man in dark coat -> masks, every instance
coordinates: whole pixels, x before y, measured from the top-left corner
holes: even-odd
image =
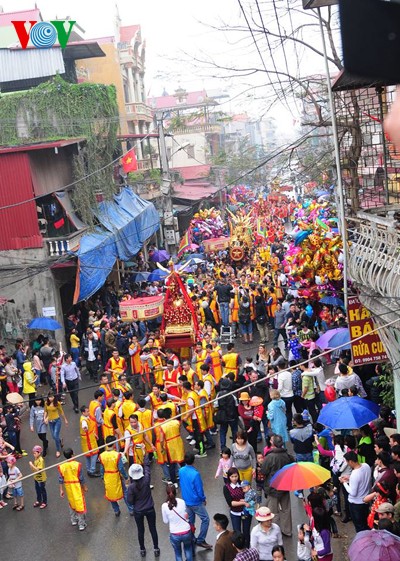
[[[290,502],[290,492],[286,491],[279,491],[270,486],[270,482],[273,476],[284,466],[294,462],[294,458],[290,455],[284,447],[284,443],[282,437],[278,435],[273,435],[271,440],[272,448],[267,454],[261,467],[261,472],[265,477],[264,490],[265,488],[265,495],[267,500],[266,505],[275,515],[276,520],[274,520],[279,526],[284,535],[290,537],[292,534],[292,520]]]

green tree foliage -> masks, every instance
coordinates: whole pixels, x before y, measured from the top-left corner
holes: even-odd
[[[27,91],[0,96],[0,145],[17,145],[71,138],[87,139],[73,163],[74,179],[78,182],[72,193],[72,199],[75,207],[84,221],[89,225],[94,225],[94,217],[92,211],[97,201],[96,195],[101,193],[104,198],[111,198],[117,189],[113,179],[113,166],[109,165],[115,157],[117,146],[117,134],[119,123],[115,87],[89,83],[75,84],[64,81],[61,77],[57,76],[51,80]]]

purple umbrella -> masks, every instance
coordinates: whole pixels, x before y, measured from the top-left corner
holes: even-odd
[[[322,349],[334,348],[334,345],[330,344],[331,339],[336,335],[339,335],[345,333],[343,332],[348,332],[348,328],[337,328],[326,331],[316,342],[317,346]]]
[[[170,259],[170,256],[166,250],[156,250],[150,255],[149,260],[154,262],[158,262],[160,263],[169,259]]]
[[[350,561],[378,561],[400,561],[400,538],[385,530],[369,530],[357,533],[353,541],[348,550],[348,554]]]

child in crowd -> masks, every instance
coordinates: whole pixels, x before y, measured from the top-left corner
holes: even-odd
[[[311,531],[306,531],[303,524],[298,526],[297,556],[298,561],[311,561],[312,557],[312,545],[310,541]]]
[[[261,506],[264,489],[265,475],[263,474],[261,469],[264,458],[263,454],[257,451],[256,456],[256,475],[255,479],[256,483],[256,492],[257,496],[256,500],[257,508]]]
[[[223,476],[224,484],[228,484],[228,479],[227,474],[228,470],[232,467],[233,461],[231,457],[231,451],[228,447],[223,447],[221,451],[221,457],[218,464],[217,470],[215,476],[215,480],[221,475]]]
[[[22,473],[16,465],[16,458],[13,456],[8,456],[6,460],[8,468],[8,480],[7,482],[9,490],[11,491],[14,498],[14,503],[13,510],[20,511],[24,510],[24,494],[21,480],[22,478]]]
[[[246,368],[250,368],[253,370],[257,370],[256,366],[253,361],[252,357],[246,357],[245,362],[243,367],[246,371]]]
[[[295,331],[290,331],[289,334],[288,348],[289,352],[289,356],[288,360],[291,361],[291,360],[300,361],[301,359],[301,345]]]
[[[47,477],[46,472],[40,471],[45,468],[45,463],[44,459],[42,455],[43,450],[41,446],[37,445],[32,450],[34,461],[29,462],[31,469],[35,473],[34,477],[36,494],[36,500],[32,507],[37,508],[43,509],[47,507],[47,498],[46,483]]]
[[[244,493],[244,498],[246,502],[247,506],[243,509],[243,516],[255,516],[256,506],[257,494],[255,490],[251,486],[250,482],[247,480],[243,480],[241,483],[241,487]]]

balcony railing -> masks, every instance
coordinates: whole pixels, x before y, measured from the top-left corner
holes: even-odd
[[[146,171],[151,169],[151,165],[150,158],[149,159],[137,160],[138,170],[139,171]]]
[[[86,232],[86,228],[79,231],[60,238],[47,238],[46,241],[50,257],[56,257],[66,255],[70,252],[78,249],[80,241],[82,237]]]
[[[383,297],[400,298],[400,225],[394,217],[395,207],[378,208],[375,212],[359,212],[355,218],[349,219],[350,226],[349,231],[350,246],[349,251],[349,272],[352,279],[358,284],[368,288]]]
[[[141,102],[135,103],[126,103],[125,105],[126,113],[128,118],[132,118],[136,120],[142,120],[147,122],[151,122],[153,120],[153,116],[151,108],[145,104]]]
[[[217,124],[196,124],[192,125],[186,125],[182,127],[173,128],[173,132],[176,134],[187,134],[199,132],[202,133],[221,133],[221,125]]]

